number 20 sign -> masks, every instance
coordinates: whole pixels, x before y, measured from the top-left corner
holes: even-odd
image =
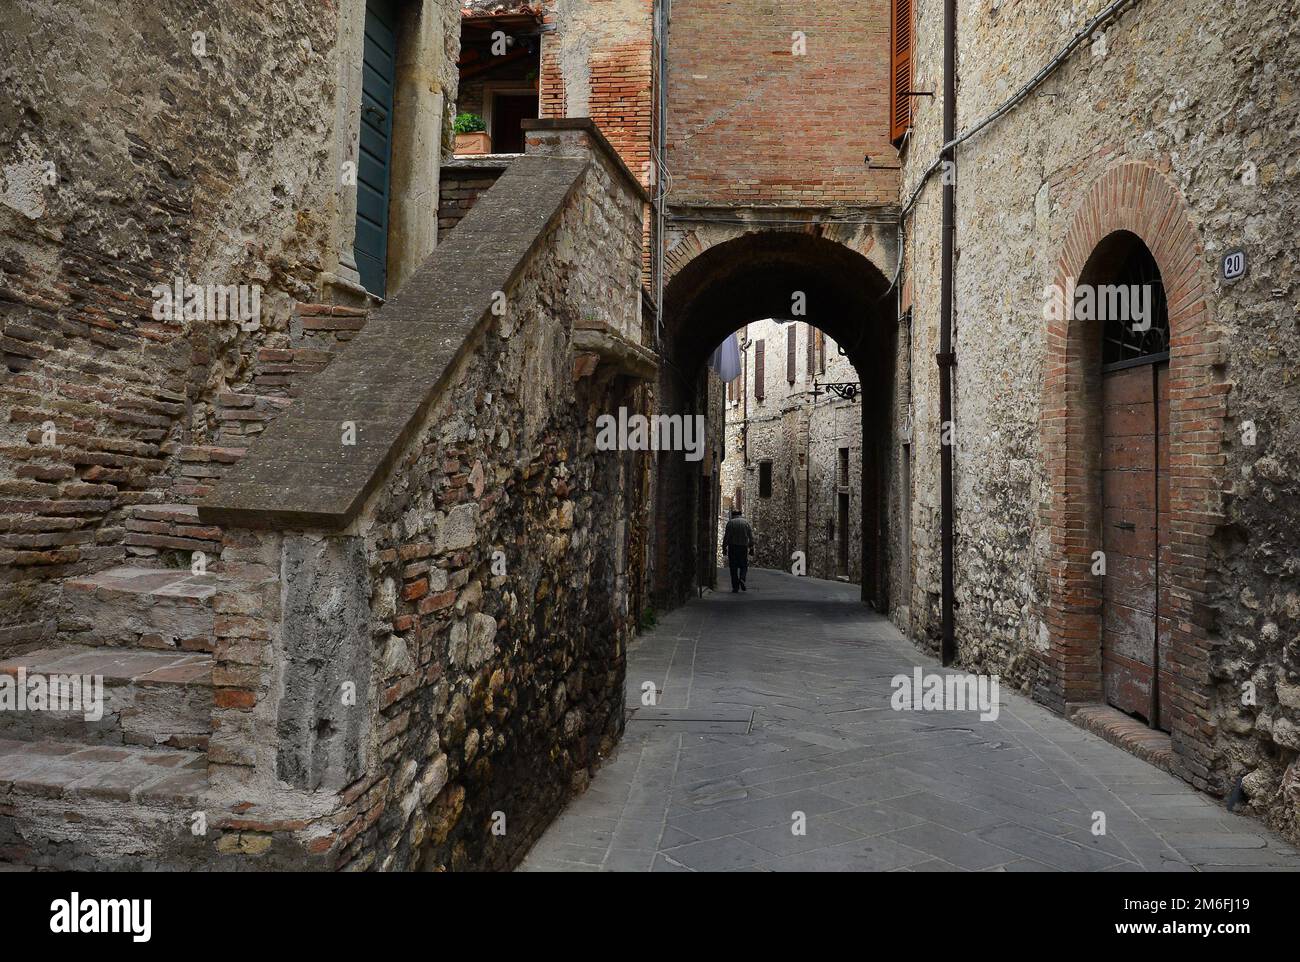
[[[1246,254],[1242,248],[1234,248],[1225,252],[1221,261],[1221,272],[1224,282],[1231,283],[1241,279],[1246,274],[1247,266]]]

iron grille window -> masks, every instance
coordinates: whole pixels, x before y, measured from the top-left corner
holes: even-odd
[[[1102,283],[1094,287],[1097,304],[1107,303],[1107,310],[1103,327],[1102,362],[1105,366],[1138,362],[1146,358],[1157,359],[1169,353],[1170,341],[1167,299],[1158,266],[1147,247],[1133,234],[1117,240],[1118,248]],[[1149,326],[1141,331],[1131,316],[1132,311],[1117,311],[1113,309],[1121,296],[1128,297],[1138,290],[1149,291]]]

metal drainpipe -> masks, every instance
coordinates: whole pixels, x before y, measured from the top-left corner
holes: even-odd
[[[944,667],[953,663],[956,653],[954,626],[954,512],[953,453],[956,438],[952,428],[952,369],[956,362],[953,346],[954,311],[955,181],[956,73],[956,0],[944,0],[944,41],[943,158],[949,164],[943,186],[942,204],[940,345],[937,360],[940,370],[940,402],[941,442],[945,433],[949,443],[941,443],[941,565],[942,614],[941,659]]]

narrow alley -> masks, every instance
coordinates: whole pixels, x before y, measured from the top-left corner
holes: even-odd
[[[525,858],[522,871],[1272,871],[1300,869],[1300,853],[1263,827],[1016,693],[1000,691],[998,719],[981,722],[979,712],[893,711],[890,706],[893,676],[942,670],[857,599],[858,587],[752,568],[748,593],[715,592],[674,611],[630,646],[627,675],[628,726],[623,741],[584,794],[576,797]],[[645,682],[656,687],[656,707],[640,707]],[[795,834],[796,812],[806,816],[806,834]],[[1099,812],[1105,814],[1105,835],[1092,834]]]

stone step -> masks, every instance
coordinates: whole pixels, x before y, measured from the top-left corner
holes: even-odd
[[[78,644],[138,647],[153,649],[211,652],[213,643],[214,623],[213,601],[219,590],[228,583],[216,574],[195,575],[188,569],[153,568],[125,565],[64,583],[59,624],[60,639]]]
[[[70,695],[64,703],[75,707],[57,711],[50,702],[37,709],[0,711],[0,738],[31,740],[47,738],[119,745],[143,745],[206,749],[211,727],[212,703],[212,661],[206,654],[115,648],[67,646],[40,650],[0,662],[0,675],[9,675],[30,695],[37,681],[49,692],[52,676],[68,677],[61,687],[75,683],[76,701]]]
[[[206,759],[202,753],[175,749],[96,745],[54,740],[22,741],[0,737],[0,861],[16,865],[79,870],[176,868],[204,855],[205,839],[192,828],[207,788]]]

